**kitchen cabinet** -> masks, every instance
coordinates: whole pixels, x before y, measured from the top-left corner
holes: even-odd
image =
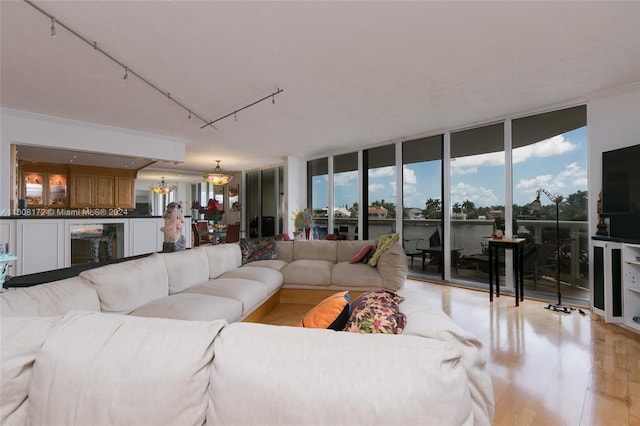
[[[135,178],[136,172],[126,170],[102,168],[97,167],[89,168],[81,167],[72,167],[70,173],[70,184],[71,188],[70,203],[70,208],[121,208],[126,209],[135,207]]]
[[[20,164],[21,189],[20,190],[21,198],[26,199],[26,208],[63,208],[68,206],[68,168],[63,165],[36,163],[38,164],[22,162]]]

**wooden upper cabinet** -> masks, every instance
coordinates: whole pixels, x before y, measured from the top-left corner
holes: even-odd
[[[127,209],[135,209],[135,178],[127,177],[116,177],[115,188],[116,188],[115,197],[115,201],[116,207]]]
[[[96,167],[72,166],[70,172],[71,188],[70,207],[75,208],[134,208],[135,204],[135,182],[136,172],[127,170],[113,169]]]
[[[95,203],[94,207],[103,208],[115,207],[115,187],[114,189],[115,182],[115,178],[112,176],[94,176],[95,186]]]
[[[70,186],[71,190],[70,195],[70,208],[87,208],[94,207],[94,180],[92,175],[77,174],[71,173]]]

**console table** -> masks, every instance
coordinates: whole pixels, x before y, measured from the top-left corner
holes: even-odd
[[[493,277],[495,271],[496,291],[496,297],[500,297],[499,276],[499,250],[500,248],[513,250],[513,270],[514,276],[515,304],[519,307],[519,302],[523,300],[524,286],[524,275],[523,268],[524,246],[525,238],[506,238],[498,239],[492,238],[488,240],[489,268],[489,282],[490,302],[493,302],[493,285],[494,281]]]

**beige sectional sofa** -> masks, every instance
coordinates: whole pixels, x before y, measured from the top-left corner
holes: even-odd
[[[280,258],[243,264],[238,244],[201,247],[177,253],[159,254],[85,271],[78,277],[0,294],[1,342],[0,424],[154,424],[173,425],[196,424],[333,424],[492,424],[494,406],[492,388],[480,342],[417,294],[399,290],[407,299],[399,305],[408,322],[403,335],[360,334],[239,322],[276,297],[281,287],[338,289],[350,287],[357,290],[402,284],[406,271],[406,257],[395,245],[383,255],[377,268],[347,262],[361,245],[319,241],[277,244]],[[300,272],[303,264],[322,276],[324,281]],[[363,279],[352,280],[359,270]],[[380,276],[370,274],[377,269]]]

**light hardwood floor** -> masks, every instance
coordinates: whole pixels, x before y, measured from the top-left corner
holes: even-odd
[[[584,308],[585,316],[576,311],[571,314],[557,313],[544,309],[547,303],[527,299],[516,309],[513,297],[503,295],[490,304],[487,293],[444,285],[412,280],[407,280],[406,291],[421,293],[463,327],[471,331],[483,342],[487,358],[487,367],[492,377],[496,406],[495,425],[621,425],[640,425],[640,335],[606,323]],[[296,325],[304,313],[314,305],[308,300],[297,301],[291,298],[283,301],[259,322],[282,325]]]

